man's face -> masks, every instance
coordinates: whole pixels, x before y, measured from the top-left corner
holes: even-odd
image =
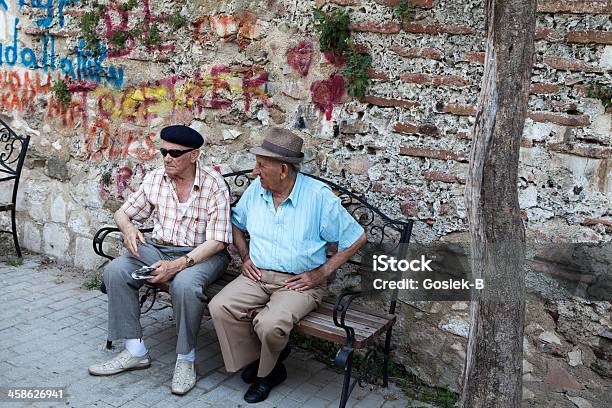
[[[256,164],[253,170],[253,175],[260,177],[261,184],[263,188],[269,191],[277,190],[281,186],[282,176],[282,169],[283,163],[273,159],[264,156],[256,155]]]
[[[165,172],[171,177],[182,176],[187,174],[197,159],[200,151],[198,149],[182,154],[180,157],[174,158],[168,153],[163,159],[164,160]],[[191,148],[184,146],[164,141],[163,140],[162,148],[169,150],[188,150]]]

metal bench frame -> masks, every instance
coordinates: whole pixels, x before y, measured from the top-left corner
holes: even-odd
[[[370,290],[363,291],[345,291],[334,300],[332,318],[335,326],[345,331],[345,340],[335,358],[335,364],[344,371],[344,378],[340,403],[341,408],[345,407],[349,397],[356,384],[360,383],[369,376],[372,363],[376,354],[375,350],[371,348],[367,351],[364,359],[363,370],[357,378],[352,378],[353,360],[356,348],[362,348],[365,346],[356,344],[356,330],[347,320],[347,315],[357,308],[351,304],[356,300],[371,295],[376,291]],[[342,204],[363,227],[368,237],[368,243],[374,237],[374,244],[382,245],[389,236],[387,232],[387,227],[400,236],[396,246],[405,246],[409,243],[413,225],[413,220],[401,221],[391,219],[367,202],[363,196],[357,195],[346,189],[328,180],[308,174],[302,173],[306,176],[316,179],[328,185],[340,197]],[[395,314],[398,294],[398,289],[394,289],[391,294],[388,312],[390,316],[389,325],[385,332],[383,379],[382,386],[388,387],[392,329],[396,318]],[[108,234],[120,231],[115,227],[104,227],[97,232],[93,239],[94,252],[111,260],[114,258],[103,251],[103,243]],[[230,186],[228,180],[233,181],[234,186],[241,187],[247,186],[253,178],[248,176],[252,170],[245,170],[222,175]],[[141,308],[148,297],[152,297],[150,304],[145,312],[151,309],[155,301],[155,297],[160,288],[147,285],[145,292],[140,299]],[[232,207],[236,204],[240,197],[232,194]],[[360,266],[360,261],[350,260],[346,263]],[[142,232],[151,232],[152,228],[141,229]],[[112,348],[112,343],[107,340],[107,348]],[[323,338],[314,334],[302,331],[308,335]],[[374,221],[376,216],[380,221],[377,225]],[[103,282],[101,289],[106,294]],[[373,313],[368,313],[372,316],[380,316]],[[298,323],[296,329],[300,328]]]
[[[0,233],[7,233],[12,234],[17,256],[22,257],[21,249],[19,244],[16,223],[16,207],[17,195],[21,173],[30,140],[30,136],[18,136],[5,122],[0,119],[0,182],[13,181],[12,197],[10,203],[0,203],[0,212],[11,211],[11,230],[0,230]]]

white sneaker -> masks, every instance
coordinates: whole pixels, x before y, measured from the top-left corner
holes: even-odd
[[[176,360],[175,368],[172,380],[172,394],[183,395],[190,391],[195,385],[196,381],[196,375],[195,366],[194,362],[189,361],[185,360]]]
[[[104,376],[116,374],[124,371],[144,369],[149,368],[151,364],[151,360],[148,353],[142,356],[134,356],[126,349],[110,360],[105,362],[93,365],[89,367],[89,373],[98,376]]]

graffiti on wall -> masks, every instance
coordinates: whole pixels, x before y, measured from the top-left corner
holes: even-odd
[[[299,73],[302,77],[306,77],[309,71],[310,66],[312,61],[313,49],[312,43],[307,41],[303,41],[294,47],[288,49],[286,53],[286,59],[289,66]]]
[[[326,120],[331,120],[333,109],[333,107],[341,102],[345,92],[345,80],[341,75],[334,73],[326,80],[319,80],[312,83],[311,88],[311,96],[313,104],[325,115]]]
[[[59,55],[55,36],[47,31],[43,31],[40,42],[35,48],[25,47],[20,39],[20,19],[8,13],[8,7],[5,2],[0,11],[4,15],[0,19],[0,32],[5,33],[0,40],[0,67],[21,67],[44,72],[59,73],[73,81],[91,81],[110,85],[120,89],[124,81],[124,69],[113,64],[105,64],[107,56],[105,51],[95,53],[88,49],[84,40],[80,40],[74,48],[64,55]],[[64,23],[64,6],[75,4],[77,0],[48,0],[44,3],[40,0],[32,0],[28,2],[20,0],[19,4],[20,8],[27,4],[32,7],[45,9],[47,13],[46,17],[37,20],[36,24],[41,28],[49,28],[56,16],[61,27]]]
[[[73,81],[94,81],[98,83],[106,83],[120,89],[124,82],[124,71],[122,67],[118,67],[113,64],[105,65],[106,53],[95,54],[86,48],[85,40],[80,40],[72,52],[74,56],[58,56],[55,44],[55,37],[51,34],[43,34],[38,48],[20,47],[18,24],[20,19],[14,18],[13,41],[9,43],[0,43],[0,66],[6,66],[10,67],[19,66],[29,69],[40,70],[44,72],[59,72]]]
[[[112,58],[128,56],[136,49],[144,37],[145,48],[149,51],[157,50],[163,52],[172,52],[176,47],[168,41],[164,39],[157,27],[158,23],[165,23],[169,17],[156,15],[151,10],[149,0],[142,0],[139,8],[126,8],[124,3],[115,2],[111,3],[104,7],[103,16],[104,31],[102,36],[109,44],[113,44],[110,50],[108,50],[108,57]],[[134,25],[135,20],[137,22],[136,27],[130,28],[130,21]],[[153,35],[160,38],[152,39]]]
[[[33,106],[35,99],[45,95],[50,91],[51,87],[52,78],[50,74],[44,74],[39,72],[27,71],[20,72],[19,71],[0,71],[0,102],[1,110],[9,112],[14,111],[18,111],[22,112]]]
[[[43,28],[50,28],[56,16],[60,27],[64,27],[64,8],[67,6],[71,6],[79,2],[79,0],[47,0],[44,2],[41,0],[32,0],[28,1],[24,0],[19,0],[18,5],[21,10],[25,6],[45,11],[47,16],[36,20],[37,26]],[[9,11],[4,0],[0,0],[0,7],[4,2],[4,7],[5,11]]]
[[[268,74],[264,70],[251,68],[235,68],[219,65],[212,67],[208,74],[197,73],[193,78],[187,79],[174,76],[125,88],[121,90],[100,87],[95,83],[82,83],[71,86],[71,99],[69,105],[65,106],[53,97],[48,100],[45,118],[63,128],[74,129],[84,136],[84,154],[88,159],[99,161],[106,158],[111,159],[133,157],[143,160],[150,160],[156,153],[153,141],[157,132],[148,129],[151,121],[161,119],[161,124],[184,122],[195,116],[201,116],[205,109],[217,110],[230,109],[240,106],[247,112],[251,110],[254,101],[266,107],[270,105],[267,90]],[[24,112],[34,108],[37,99],[47,99],[54,79],[59,78],[47,73],[20,69],[0,70],[0,111],[9,112],[15,111]]]
[[[145,174],[145,169],[141,162],[132,167],[124,166],[111,167],[103,170],[98,185],[99,195],[101,199],[106,200],[112,197],[122,201],[126,199],[132,192],[136,191],[137,186],[140,184]]]

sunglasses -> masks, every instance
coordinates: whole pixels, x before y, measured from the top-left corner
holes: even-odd
[[[175,149],[170,149],[160,148],[159,150],[163,157],[164,157],[168,154],[173,158],[177,158],[188,152],[195,150],[197,150],[194,148],[185,150]]]

